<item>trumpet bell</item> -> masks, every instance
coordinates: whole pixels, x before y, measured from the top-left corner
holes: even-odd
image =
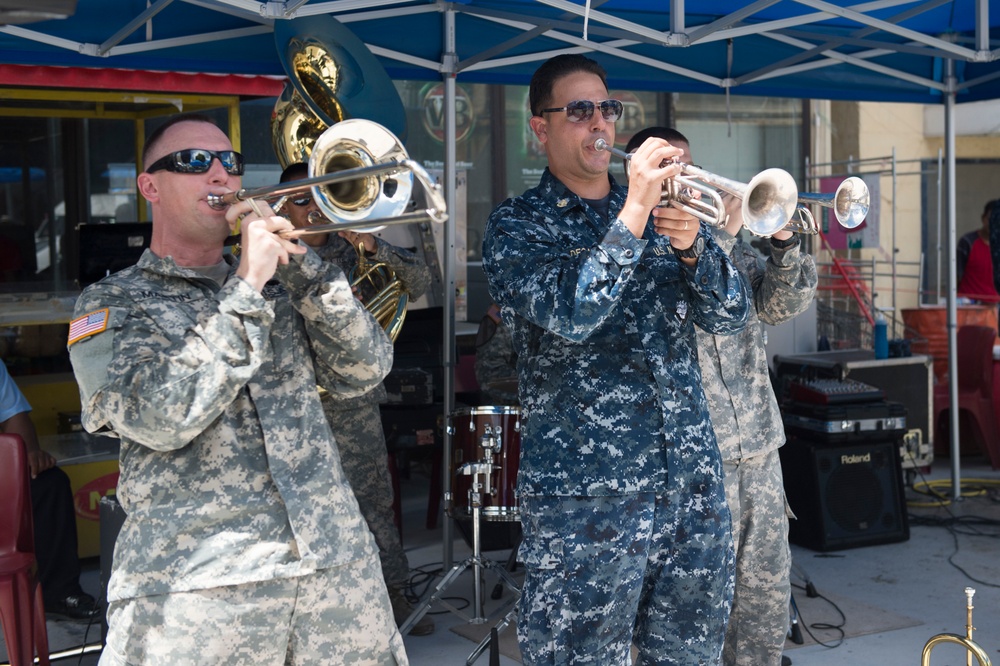
[[[840,225],[848,229],[855,229],[863,223],[870,209],[870,192],[863,179],[853,176],[842,181],[834,193],[802,193],[799,197],[799,204],[815,204],[832,209]]]
[[[742,207],[744,225],[753,233],[760,236],[769,237],[786,226],[795,213],[798,199],[798,189],[793,177],[786,171],[776,168],[769,168],[755,175],[747,185]]]
[[[313,194],[319,207],[328,219],[352,222],[399,216],[409,204],[413,190],[413,171],[396,170],[313,187]],[[323,176],[346,170],[406,160],[407,155],[401,141],[388,129],[376,123],[360,119],[349,119],[331,126],[314,143],[308,169],[310,178]],[[371,232],[382,227],[367,228]]]
[[[862,179],[852,176],[842,182],[835,193],[833,210],[840,224],[846,228],[852,229],[858,227],[865,219],[870,209],[870,195],[868,187]]]

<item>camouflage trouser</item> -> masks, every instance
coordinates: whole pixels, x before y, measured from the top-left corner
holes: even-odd
[[[396,626],[376,558],[369,558],[301,577],[280,579],[204,590],[145,597],[110,603],[108,614],[109,632],[99,666],[203,666],[207,664],[225,664],[229,666],[316,666],[343,665],[388,666],[409,664],[403,642]]]
[[[632,641],[639,650],[638,664],[717,664],[721,654],[725,622],[730,610],[733,579],[733,559],[729,519],[720,482],[717,489],[679,502],[648,493],[611,497],[521,497],[523,537],[520,553],[526,572],[519,608],[518,637],[525,665],[536,666],[593,664],[599,666],[629,666]]]
[[[342,467],[356,497],[362,514],[376,541],[387,588],[398,590],[404,590],[409,580],[409,566],[394,519],[392,486],[388,467],[387,452],[378,404],[353,400],[347,405],[325,398],[322,403],[339,449]]]
[[[791,557],[788,542],[788,511],[784,491],[779,455],[777,450],[738,461],[725,461],[723,465],[727,498],[733,518],[733,537],[736,550],[736,579],[732,611],[726,633],[722,662],[728,666],[779,666],[789,624],[790,582]]]

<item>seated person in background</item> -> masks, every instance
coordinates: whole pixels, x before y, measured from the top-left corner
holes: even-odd
[[[962,236],[957,243],[956,256],[957,265],[956,276],[958,296],[965,297],[975,302],[993,304],[1000,301],[997,290],[994,285],[994,264],[991,257],[990,220],[996,202],[992,200],[986,203],[981,218],[981,224],[979,228]]]
[[[510,332],[500,317],[500,307],[493,302],[480,323],[476,339],[476,348],[474,370],[485,403],[493,405],[518,405],[516,364],[517,354],[513,347]]]
[[[388,466],[388,456],[378,403],[386,399],[385,387],[381,382],[376,388],[359,397],[347,398],[326,394],[322,398],[323,408],[341,454],[341,463],[359,504],[362,513],[378,545],[382,568],[397,625],[402,625],[414,610],[406,596],[409,579],[409,566],[394,519],[392,486]],[[358,244],[363,242],[365,255],[371,262],[383,262],[391,267],[411,298],[420,297],[431,283],[431,273],[421,258],[406,249],[393,246],[369,233],[341,231],[336,233],[305,235],[300,240],[312,247],[322,260],[338,265],[347,275],[358,265]],[[297,229],[329,221],[322,218],[310,223],[309,214],[321,211],[308,191],[289,199],[280,210]],[[288,165],[280,177],[281,183],[308,178],[308,166],[303,163]],[[434,631],[433,619],[426,615],[410,629],[410,635],[427,635]],[[365,280],[356,289],[356,295],[363,303],[375,295],[375,287]]]
[[[0,361],[0,432],[20,435],[25,442],[31,476],[31,492],[36,558],[46,612],[75,619],[89,619],[97,616],[99,607],[94,598],[83,591],[79,582],[80,568],[73,497],[69,479],[64,471],[55,466],[55,459],[40,448],[35,428],[29,414],[31,407],[10,376],[4,364]]]

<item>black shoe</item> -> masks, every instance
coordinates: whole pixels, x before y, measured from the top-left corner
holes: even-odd
[[[58,615],[77,620],[89,620],[98,616],[100,609],[95,599],[84,592],[75,593],[53,602],[45,602],[45,608],[46,614]]]
[[[792,660],[788,657],[783,655],[781,658],[781,666],[791,666],[792,662]]]

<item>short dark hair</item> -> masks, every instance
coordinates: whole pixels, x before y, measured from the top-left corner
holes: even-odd
[[[279,181],[281,183],[287,182],[293,180],[301,180],[308,176],[308,164],[304,162],[296,162],[287,166],[282,172]]]
[[[149,155],[153,153],[153,150],[160,141],[167,130],[176,125],[185,122],[203,122],[218,127],[215,121],[208,115],[197,113],[191,113],[187,114],[179,114],[171,117],[150,134],[143,149],[142,158],[144,169],[149,163]]]
[[[607,89],[607,75],[603,67],[596,61],[580,54],[562,54],[553,57],[546,61],[535,71],[530,82],[529,91],[529,99],[530,109],[533,116],[541,116],[542,109],[551,107],[551,100],[552,90],[557,80],[579,71],[588,72],[598,76]]]
[[[631,153],[640,147],[645,140],[651,137],[657,137],[665,140],[672,144],[679,142],[684,142],[690,146],[690,141],[679,131],[671,127],[657,126],[652,126],[643,129],[633,135],[626,146],[626,152]]]
[[[996,200],[991,200],[986,203],[983,212],[983,217],[989,217],[995,208],[999,200],[995,199]]]

